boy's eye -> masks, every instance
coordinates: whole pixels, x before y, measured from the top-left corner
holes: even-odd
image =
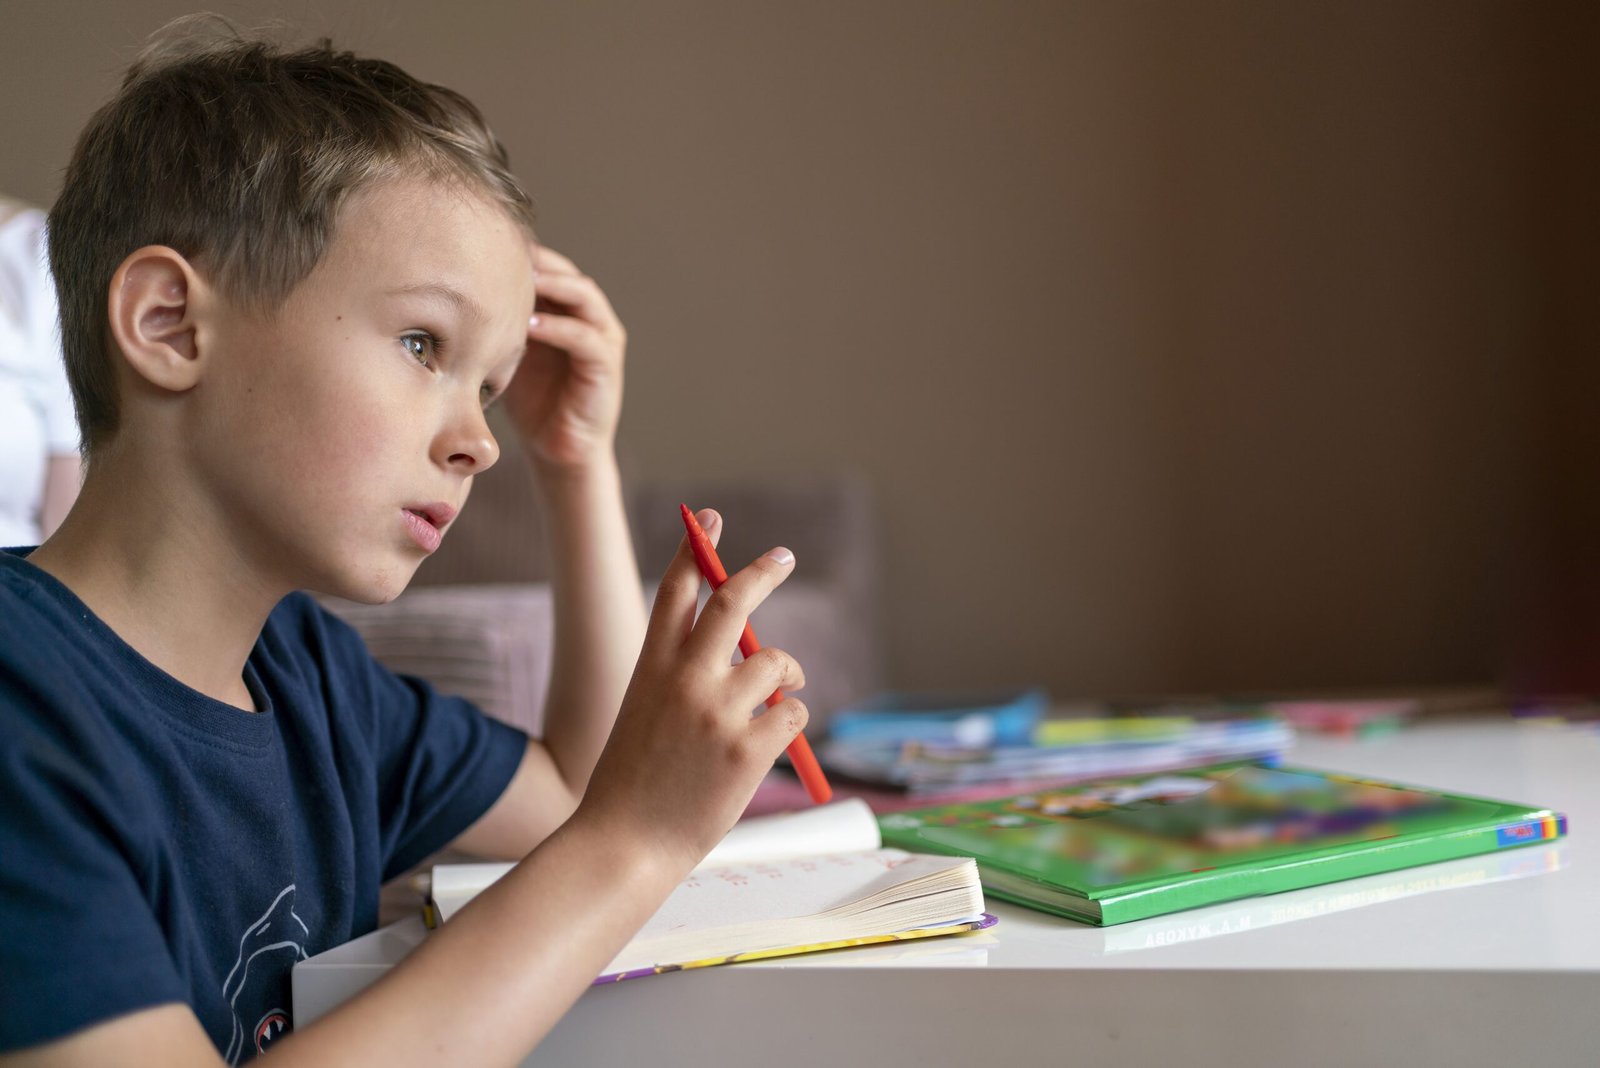
[[[404,335],[400,338],[401,343],[412,357],[421,365],[428,366],[436,353],[438,346],[438,341],[432,335],[425,333],[412,333]]]

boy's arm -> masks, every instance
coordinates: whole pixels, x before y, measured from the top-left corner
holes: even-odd
[[[602,290],[563,255],[542,247],[535,249],[538,300],[524,359],[503,400],[532,461],[553,565],[554,644],[542,739],[532,742],[515,776],[496,805],[452,844],[480,856],[519,859],[575,810],[614,722],[645,635],[646,614],[625,511],[613,440],[620,411],[626,332]]]
[[[551,676],[545,706],[543,739],[575,800],[581,797],[611,730],[647,631],[645,602],[624,509],[620,476],[615,460],[608,454],[604,461],[583,469],[545,468],[540,477],[541,497],[553,558],[554,642]]]
[[[737,819],[762,775],[805,723],[805,707],[792,697],[752,720],[748,712],[775,688],[799,688],[804,678],[793,659],[770,647],[754,658],[730,665],[745,618],[792,570],[793,556],[774,550],[728,580],[695,620],[698,574],[686,538],[664,577],[641,654],[613,733],[593,774],[597,786],[574,815],[507,875],[479,895],[384,978],[345,1005],[274,1045],[271,1063],[286,1065],[516,1064],[536,1045],[678,883]],[[221,1061],[187,1006],[166,1005],[119,1017],[50,1044],[0,1058],[7,1066],[216,1065]]]
[[[377,984],[337,1010],[274,1044],[270,1063],[303,1068],[308,1066],[511,1065],[520,1062],[651,914],[681,878],[678,866],[638,843],[622,843],[571,821],[439,930]],[[184,1004],[171,1004],[127,1014],[47,1045],[0,1057],[3,1068],[83,1068],[110,1064],[172,1068],[223,1064],[194,1013]]]
[[[620,482],[614,462],[604,469],[580,474],[552,473],[542,484],[542,496],[556,564],[553,578],[555,639],[542,739],[532,740],[510,784],[492,807],[453,843],[453,847],[481,857],[515,860],[522,857],[574,812],[611,730],[646,630],[644,603],[622,505]],[[719,519],[711,522],[720,534]]]

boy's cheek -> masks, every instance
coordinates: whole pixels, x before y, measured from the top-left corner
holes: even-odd
[[[333,453],[328,459],[364,464],[397,453],[400,448],[392,419],[385,417],[384,413],[338,407],[331,413],[332,423],[326,445]]]
[[[250,428],[238,439],[224,445],[242,469],[237,476],[274,489],[291,509],[296,501],[311,512],[335,515],[348,512],[352,504],[385,485],[382,475],[384,456],[396,451],[390,444],[382,420],[371,413],[322,399],[306,398],[300,403],[284,405],[270,415],[264,411],[238,425],[238,429]]]

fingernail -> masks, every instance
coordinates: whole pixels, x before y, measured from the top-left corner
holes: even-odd
[[[542,319],[537,315],[532,315],[529,319],[529,327],[536,327],[540,325]]]
[[[708,534],[720,524],[720,515],[712,509],[704,509],[697,516],[697,521]]]
[[[788,566],[794,562],[794,556],[788,549],[780,547],[769,551],[765,555],[781,565]]]

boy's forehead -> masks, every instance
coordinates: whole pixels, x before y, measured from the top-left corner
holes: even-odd
[[[422,181],[377,182],[354,193],[340,210],[322,267],[348,275],[350,282],[385,286],[398,280],[414,286],[453,278],[456,282],[531,277],[532,254],[530,237],[501,208],[458,184]]]

